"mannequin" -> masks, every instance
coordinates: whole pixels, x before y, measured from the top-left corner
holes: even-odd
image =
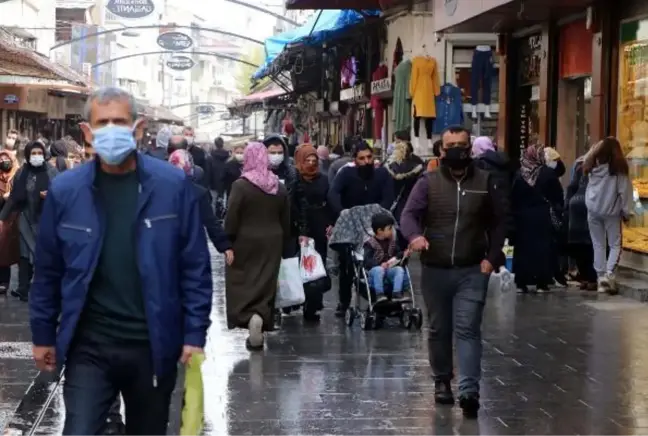
[[[413,142],[414,149],[420,149],[419,139],[421,118],[424,121],[428,143],[428,148],[432,149],[432,139],[433,127],[436,116],[436,109],[435,98],[440,92],[440,85],[437,62],[434,58],[428,55],[425,44],[422,44],[422,51],[423,55],[415,57],[412,61],[412,67],[409,90],[412,101],[412,108],[414,135],[415,139]]]
[[[487,45],[477,45],[473,53],[471,72],[472,117],[477,120],[477,109],[480,84],[481,82],[481,90],[482,102],[486,107],[484,113],[484,118],[490,118],[491,88],[493,72],[493,56],[491,46]]]

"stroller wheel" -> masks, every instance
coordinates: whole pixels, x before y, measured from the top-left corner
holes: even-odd
[[[374,324],[374,329],[379,329],[383,328],[385,320],[385,317],[383,316],[376,316]]]
[[[372,330],[375,326],[376,322],[376,318],[374,314],[368,311],[360,313],[361,324],[361,328],[364,330]]]
[[[415,329],[419,330],[422,328],[423,318],[421,309],[417,309],[411,312],[410,319],[411,320],[410,325],[414,327]]]
[[[355,309],[351,307],[348,307],[345,313],[345,323],[350,327],[353,325],[355,317],[356,316]]]
[[[411,311],[407,309],[403,309],[399,317],[399,322],[401,327],[407,329],[411,328]]]

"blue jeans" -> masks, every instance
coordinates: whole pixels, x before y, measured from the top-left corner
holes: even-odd
[[[376,295],[384,295],[384,290],[385,280],[389,281],[392,285],[392,293],[401,293],[407,284],[407,277],[404,268],[400,266],[396,266],[385,270],[380,266],[376,266],[371,269],[368,275],[369,287],[374,290]]]
[[[483,51],[475,50],[473,54],[471,69],[471,102],[473,106],[477,105],[479,101],[478,97],[481,83],[481,101],[486,105],[490,105],[491,101],[491,94],[492,80],[494,73],[493,56],[491,51]]]
[[[481,325],[489,279],[489,275],[481,273],[480,266],[449,268],[436,268],[423,265],[422,272],[422,292],[427,312],[429,324],[428,347],[429,359],[435,382],[449,382],[453,376],[453,333],[456,340],[456,347],[459,375],[459,395],[478,394],[481,375],[482,344],[481,339]]]
[[[66,412],[63,435],[99,435],[120,391],[125,404],[126,424],[126,434],[133,435],[166,434],[169,414],[171,395],[175,386],[176,374],[171,374],[157,379],[157,385],[153,387],[153,370],[150,347],[146,344],[108,345],[83,341],[75,344],[70,351],[67,359],[63,395]]]

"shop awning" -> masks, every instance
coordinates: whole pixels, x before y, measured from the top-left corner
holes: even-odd
[[[0,37],[0,76],[10,76],[26,78],[42,79],[54,81],[61,81],[84,87],[87,85],[83,76],[70,68],[51,61],[44,56],[32,50],[19,46],[5,38]],[[23,81],[19,84],[29,84]]]
[[[266,56],[264,64],[254,73],[253,78],[257,80],[266,77],[269,65],[281,54],[288,44],[302,43],[315,44],[330,40],[352,27],[364,21],[365,17],[379,17],[380,11],[375,9],[367,10],[346,10],[323,10],[314,14],[308,19],[306,23],[299,27],[271,37],[265,40],[265,50]]]
[[[231,106],[238,107],[246,104],[262,102],[266,99],[274,97],[285,94],[285,90],[278,88],[273,88],[271,89],[253,93],[236,100],[235,100]]]
[[[285,5],[287,9],[297,10],[314,9],[339,9],[343,8],[348,9],[376,9],[383,8],[382,3],[392,3],[400,1],[398,0],[287,0]]]

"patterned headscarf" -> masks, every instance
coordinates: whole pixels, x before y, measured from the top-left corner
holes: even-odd
[[[315,167],[307,166],[306,163],[307,158],[311,156],[317,156],[316,149],[310,145],[307,144],[299,146],[295,154],[295,165],[298,171],[304,179],[309,180],[313,180],[317,176],[318,172],[318,162],[316,161]]]
[[[178,149],[172,153],[169,157],[169,162],[176,167],[182,169],[189,177],[193,177],[195,172],[195,168],[192,156],[187,150],[182,149]]]
[[[259,188],[264,192],[268,194],[276,195],[278,191],[279,179],[269,168],[269,160],[267,150],[263,143],[257,142],[250,142],[245,149],[244,154],[244,160],[241,177],[244,178]]]
[[[483,136],[479,137],[475,138],[472,144],[472,155],[474,158],[478,157],[484,153],[488,151],[496,151],[492,141],[489,137]]]
[[[520,170],[522,178],[531,186],[534,187],[539,174],[545,163],[544,145],[540,144],[534,144],[536,145],[531,145],[526,148],[521,159],[521,166]]]

